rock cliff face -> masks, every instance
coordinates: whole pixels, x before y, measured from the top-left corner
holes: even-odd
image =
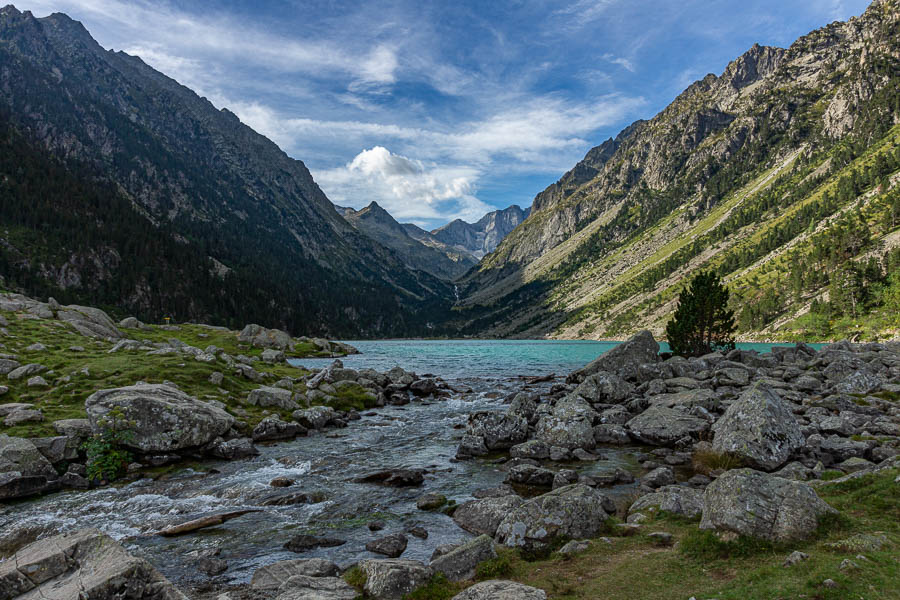
[[[441,279],[452,280],[462,275],[478,262],[476,258],[468,253],[441,242],[427,232],[411,224],[400,225],[391,215],[374,201],[368,206],[358,211],[351,208],[338,208],[339,212],[357,229],[379,243],[393,250],[409,268],[424,271]]]
[[[227,109],[217,110],[209,101],[143,63],[139,58],[101,48],[79,23],[59,13],[39,19],[10,5],[0,10],[0,111],[10,127],[58,160],[90,169],[98,180],[111,183],[137,213],[122,220],[142,218],[209,261],[212,270],[246,280],[249,288],[262,288],[277,306],[266,306],[268,324],[313,332],[317,329],[375,335],[412,333],[426,317],[420,313],[447,291],[435,278],[410,269],[392,252],[360,233],[340,217],[313,179],[304,164],[287,156],[273,143],[249,128]],[[32,266],[49,280],[78,283],[77,261],[63,265],[52,262]],[[146,282],[123,292],[122,303],[153,284]],[[116,286],[116,260],[108,261],[107,275]],[[25,261],[37,262],[27,248],[15,248]],[[219,313],[219,307],[209,306],[196,310],[207,315]],[[120,254],[121,248],[97,248],[97,253]],[[146,313],[156,303],[151,296]]]
[[[854,170],[863,172],[878,151],[893,155],[900,112],[897,102],[900,50],[897,0],[876,0],[861,17],[831,24],[805,36],[786,49],[755,45],[727,66],[720,76],[710,74],[690,86],[656,117],[631,124],[615,137],[592,149],[572,170],[535,197],[530,215],[461,284],[463,306],[469,308],[468,330],[493,335],[592,337],[623,333],[649,326],[657,331],[672,308],[673,291],[685,275],[699,267],[712,266],[736,278],[754,264],[745,245],[742,260],[737,247],[776,231],[777,243],[753,257],[764,261],[807,238],[805,227],[795,234],[783,217],[822,195],[836,180]],[[816,219],[830,217],[854,202],[844,200],[819,212]],[[766,193],[780,198],[766,205],[780,204],[783,212],[757,209]],[[889,234],[896,224],[877,233]]]
[[[471,224],[458,219],[431,232],[436,239],[459,250],[464,251],[479,259],[493,251],[507,235],[515,229],[528,215],[530,209],[523,210],[516,204],[505,209],[490,212],[475,223]]]

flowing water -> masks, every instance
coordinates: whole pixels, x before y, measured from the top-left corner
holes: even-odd
[[[230,567],[218,580],[230,583],[247,582],[256,568],[280,560],[302,557],[326,557],[344,566],[371,555],[363,547],[373,538],[421,525],[430,535],[425,541],[411,536],[404,558],[427,561],[436,546],[469,537],[447,515],[417,510],[416,498],[433,490],[459,502],[471,499],[473,491],[501,484],[506,474],[489,459],[458,462],[452,460],[468,414],[475,410],[503,410],[502,398],[522,388],[521,376],[564,374],[582,366],[616,344],[611,342],[529,341],[401,341],[353,342],[363,353],[343,360],[347,367],[386,370],[398,364],[408,370],[441,376],[456,390],[449,400],[426,401],[369,412],[346,428],[261,447],[259,457],[234,462],[208,461],[159,479],[145,478],[123,486],[80,492],[62,492],[0,508],[0,530],[25,525],[40,525],[60,531],[95,526],[123,543],[130,551],[147,559],[177,584],[188,585],[206,580],[193,564],[192,557],[215,548]],[[353,482],[357,478],[378,469],[403,466],[428,470],[423,487],[400,489]],[[153,534],[162,527],[209,514],[241,509],[260,509],[221,525],[175,538],[163,538]],[[323,502],[285,506],[263,506],[261,500],[277,491],[268,484],[281,475],[297,481],[289,490],[321,493]],[[638,473],[637,448],[603,448],[604,461],[570,465],[586,473],[599,473],[622,468]],[[283,549],[283,543],[300,532],[345,539],[345,545],[297,554]],[[373,535],[366,526],[372,520],[384,520],[386,529]],[[309,367],[319,367],[331,361],[315,360],[295,361]],[[631,486],[619,486],[612,494],[627,494]],[[531,390],[548,389],[546,383]]]

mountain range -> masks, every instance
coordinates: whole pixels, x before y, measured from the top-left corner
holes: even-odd
[[[227,109],[217,110],[210,102],[128,54],[102,49],[79,22],[59,13],[40,19],[10,6],[0,9],[0,114],[5,143],[32,157],[34,172],[24,173],[8,160],[0,179],[8,190],[0,222],[4,231],[0,244],[5,286],[58,297],[62,301],[82,301],[112,306],[148,319],[204,320],[237,326],[249,321],[285,327],[295,332],[348,336],[421,335],[448,295],[447,283],[424,272],[408,268],[400,256],[360,232],[338,214],[301,161],[290,158],[273,143],[248,127]],[[28,206],[35,189],[53,182],[42,181],[42,168],[59,173],[56,189],[46,189],[60,200]],[[140,238],[155,240],[149,248],[115,234],[123,223],[141,232]],[[98,197],[83,205],[66,198],[68,189],[85,189]],[[63,220],[73,232],[83,225],[84,235],[62,237]]]
[[[458,220],[432,231],[398,222],[375,202],[360,210],[333,206],[303,164],[212,103],[130,55],[102,49],[79,23],[60,13],[39,19],[8,5],[0,14],[0,287],[103,307],[147,319],[201,320],[236,327],[252,321],[302,334],[371,337],[462,334],[489,337],[612,338],[646,328],[661,333],[685,281],[700,270],[716,270],[728,284],[742,337],[823,339],[837,335],[898,336],[900,325],[900,10],[897,0],[875,0],[861,17],[830,24],[782,48],[755,45],[723,70],[693,83],[656,116],[635,122],[588,152],[582,161],[534,198],[528,210],[514,205],[469,224]]]
[[[459,282],[462,298],[455,311],[457,329],[488,336],[587,338],[614,338],[646,327],[661,333],[686,279],[701,269],[715,269],[729,285],[741,332],[747,337],[828,337],[840,333],[897,336],[900,330],[900,270],[900,211],[897,182],[900,160],[900,14],[897,0],[875,0],[862,16],[830,24],[799,39],[787,49],[755,45],[722,72],[696,81],[654,118],[637,121],[591,151],[575,167],[534,198],[530,216]]]

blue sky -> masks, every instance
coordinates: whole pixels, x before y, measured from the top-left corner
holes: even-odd
[[[16,6],[42,16],[59,10],[82,22],[104,47],[127,51],[210,99],[218,107],[228,107],[250,126],[277,142],[289,155],[304,161],[334,203],[360,208],[375,199],[401,221],[434,227],[458,217],[472,222],[493,208],[530,204],[535,195],[581,159],[587,151],[638,118],[652,117],[693,81],[710,72],[717,73],[754,43],[785,46],[812,29],[862,13],[866,0],[516,0],[347,2],[340,0],[229,2],[224,1],[24,0]]]

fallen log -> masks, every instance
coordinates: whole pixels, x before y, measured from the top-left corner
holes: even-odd
[[[201,529],[222,524],[227,521],[246,514],[256,512],[262,512],[258,509],[246,509],[243,510],[206,516],[179,524],[167,527],[157,532],[157,535],[168,537],[180,535]]]

